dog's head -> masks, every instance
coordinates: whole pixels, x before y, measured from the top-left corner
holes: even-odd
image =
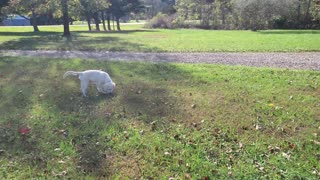
[[[115,88],[116,84],[114,82],[110,82],[110,83],[105,84],[103,88],[104,88],[104,92],[106,92],[108,94],[112,93]]]

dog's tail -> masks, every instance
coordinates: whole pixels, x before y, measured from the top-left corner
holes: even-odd
[[[78,76],[82,73],[81,72],[69,71],[67,71],[63,76],[63,78],[67,78],[66,77],[71,75],[74,76]]]

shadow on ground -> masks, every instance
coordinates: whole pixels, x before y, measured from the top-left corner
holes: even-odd
[[[260,30],[262,31],[258,31],[258,33],[265,34],[284,34],[282,35],[291,34],[320,34],[320,31],[312,30],[283,30],[279,31],[275,30],[270,31],[266,30],[267,31],[263,30]]]
[[[110,122],[119,122],[125,119],[132,119],[139,120],[148,125],[151,121],[162,119],[168,119],[181,111],[180,107],[176,104],[179,98],[173,95],[170,87],[164,85],[167,80],[173,80],[177,78],[192,78],[173,64],[155,64],[108,62],[80,60],[62,60],[43,58],[26,58],[0,57],[0,95],[1,99],[0,108],[1,117],[0,122],[1,143],[0,149],[5,151],[10,157],[14,153],[18,159],[24,159],[23,163],[31,166],[38,164],[39,169],[46,169],[51,159],[55,157],[54,149],[67,147],[75,151],[73,155],[75,163],[81,167],[80,169],[87,173],[97,173],[104,176],[103,154],[106,150],[104,146],[96,144],[102,137]],[[98,94],[95,88],[91,87],[87,98],[82,97],[80,90],[80,82],[76,77],[68,79],[62,79],[63,73],[68,70],[80,71],[87,69],[102,69],[108,72],[117,84],[117,89],[113,95]],[[25,127],[30,129],[26,136],[22,135],[18,130]],[[63,130],[63,134],[58,134],[61,130]]]
[[[7,36],[20,37],[13,40],[6,41],[0,44],[0,49],[6,50],[41,50],[45,49],[58,50],[95,50],[118,51],[141,51],[146,52],[151,51],[157,49],[154,47],[148,47],[143,44],[129,42],[125,38],[113,37],[107,35],[110,34],[126,34],[144,32],[150,32],[147,30],[129,30],[127,31],[98,32],[76,31],[72,32],[72,37],[70,41],[62,37],[62,33],[58,32],[51,32],[47,31],[41,32],[0,32],[0,36]],[[90,35],[102,34],[106,35],[102,37],[94,37]]]

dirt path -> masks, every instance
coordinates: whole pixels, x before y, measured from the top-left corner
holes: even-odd
[[[42,50],[38,51],[10,50],[8,51],[4,50],[0,50],[0,56],[20,56],[39,57],[62,58],[70,58],[93,59],[99,60],[122,61],[131,61],[154,62],[171,62],[194,63],[226,64],[231,65],[239,65],[259,67],[273,67],[293,69],[320,70],[320,52],[291,53],[147,53],[125,52],[103,52],[81,51],[46,51]]]

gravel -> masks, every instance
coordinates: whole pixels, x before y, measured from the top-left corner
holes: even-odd
[[[232,65],[238,65],[258,67],[269,67],[293,69],[308,70],[320,70],[320,52],[275,53],[225,53],[221,52],[215,53],[151,53],[129,52],[113,52],[73,51],[63,51],[41,50],[34,51],[18,50],[0,50],[0,56],[18,56],[39,57],[62,58],[73,58],[90,59],[114,61],[128,61],[155,62],[170,62],[193,63],[221,64]]]

